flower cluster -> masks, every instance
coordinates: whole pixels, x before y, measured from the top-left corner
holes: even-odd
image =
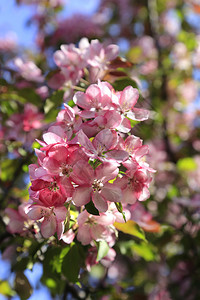
[[[151,173],[155,171],[145,161],[144,157],[148,152],[148,146],[142,144],[142,140],[130,133],[131,127],[131,120],[146,120],[149,112],[135,107],[139,96],[138,90],[130,86],[121,91],[116,92],[108,82],[100,82],[90,85],[85,92],[79,92],[75,93],[72,107],[66,104],[64,109],[60,111],[55,122],[43,136],[43,141],[38,141],[42,146],[41,150],[36,149],[36,154],[38,158],[38,163],[29,166],[31,182],[30,191],[30,205],[28,211],[28,217],[33,220],[38,220],[41,225],[41,233],[45,239],[57,233],[57,238],[69,243],[76,237],[84,245],[91,244],[94,248],[94,241],[105,240],[110,247],[114,246],[116,235],[115,222],[124,222],[130,219],[131,215],[128,207],[139,201],[143,201],[149,198],[149,185],[152,179]]]
[[[102,79],[111,61],[115,59],[119,52],[118,46],[113,44],[106,46],[101,43],[97,40],[92,40],[90,44],[87,38],[83,38],[80,40],[78,49],[74,44],[65,45],[61,45],[61,50],[57,50],[54,54],[54,58],[55,62],[59,69],[59,70],[50,77],[48,83],[50,87],[56,89],[61,87],[66,89],[65,95],[65,99],[68,100],[71,95],[73,90],[73,86],[77,84],[83,76],[85,68],[89,68],[89,76],[88,80],[92,83],[96,82],[98,79]]]

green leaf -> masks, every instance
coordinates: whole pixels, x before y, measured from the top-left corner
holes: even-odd
[[[142,258],[147,261],[153,261],[157,258],[156,257],[154,250],[154,247],[151,245],[144,242],[139,243],[139,244],[133,241],[132,245],[131,246],[132,251]]]
[[[131,220],[129,220],[125,223],[121,223],[115,222],[114,224],[115,228],[127,234],[129,234],[138,238],[142,240],[146,241],[145,235],[143,230],[133,221]]]
[[[94,205],[94,204],[92,200],[90,202],[85,205],[85,209],[86,207],[87,212],[93,215],[100,215],[99,212]]]
[[[9,181],[13,179],[13,177],[16,167],[18,164],[16,158],[15,160],[5,159],[1,164],[1,173],[0,177],[2,181]]]
[[[122,91],[125,87],[130,86],[134,87],[132,88],[137,88],[137,86],[136,82],[128,77],[123,77],[125,78],[121,78],[117,80],[113,83],[113,87],[115,90]]]
[[[98,247],[97,259],[95,260],[98,262],[107,255],[108,251],[109,251],[109,247],[106,241],[102,240],[103,241],[100,241],[97,243]]]
[[[179,159],[177,163],[177,166],[179,170],[179,171],[183,172],[181,171],[192,171],[196,169],[197,167],[197,165],[194,159],[190,157],[186,157],[186,158]]]
[[[0,279],[0,294],[7,296],[14,296],[15,293],[12,290],[8,282],[6,281],[1,281]]]
[[[37,106],[37,107],[41,107],[42,102],[40,96],[31,88],[23,88],[25,89],[21,89],[17,91],[19,96],[24,99],[25,99],[26,104],[27,103],[31,103]]]
[[[18,272],[16,273],[15,284],[15,290],[19,296],[20,296],[21,300],[25,300],[29,298],[31,296],[32,292],[33,291],[31,286],[27,278],[24,274],[23,272]]]
[[[81,266],[83,262],[83,258],[82,254],[80,250],[76,244],[73,244],[72,246],[66,255],[63,260],[62,267],[62,271],[69,281],[74,283],[78,281],[78,277]]]
[[[43,262],[43,273],[46,275],[50,276],[58,273],[61,272],[61,267],[60,258],[61,248],[59,247],[49,247],[45,254],[45,258]]]
[[[55,92],[51,95],[51,97],[47,99],[44,107],[44,111],[46,115],[45,120],[48,122],[54,121],[59,111],[58,109],[61,105],[63,101],[64,90],[59,90]]]
[[[125,222],[126,222],[125,212],[124,214],[123,209],[121,202],[115,202],[115,205],[117,209],[122,215]]]

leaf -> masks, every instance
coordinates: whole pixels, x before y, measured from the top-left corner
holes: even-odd
[[[133,241],[132,246],[131,244],[131,249],[134,254],[134,252],[138,255],[147,261],[154,261],[156,257],[154,251],[154,247],[151,245],[144,242],[142,242],[139,244]]]
[[[154,220],[150,220],[146,222],[145,225],[142,226],[142,229],[147,232],[157,233],[161,231],[161,228],[159,223]]]
[[[114,89],[120,91],[122,91],[125,87],[130,86],[134,87],[132,88],[137,88],[137,86],[136,82],[128,77],[123,77],[125,78],[121,78],[117,80],[112,84]]]
[[[178,166],[179,171],[192,171],[196,169],[197,167],[197,165],[194,159],[190,157],[186,157],[186,158],[179,159],[177,163],[177,168]]]
[[[74,283],[78,281],[78,277],[81,266],[83,262],[83,256],[81,252],[76,244],[73,244],[72,246],[66,255],[63,260],[62,267],[62,271],[69,281]]]
[[[0,294],[7,296],[13,296],[15,294],[14,291],[13,292],[8,282],[6,281],[1,281],[0,279]]]
[[[58,109],[61,105],[63,101],[64,90],[59,90],[55,92],[51,95],[51,97],[47,99],[44,107],[44,111],[46,115],[45,118],[46,121],[49,122],[54,121],[57,116],[57,115],[59,111]]]
[[[93,201],[91,200],[90,202],[85,205],[85,207],[88,213],[92,214],[93,215],[100,215],[98,210],[94,205]]]
[[[115,228],[123,232],[124,233],[132,235],[144,241],[146,241],[145,235],[143,231],[134,221],[130,220],[129,220],[125,223],[121,223],[115,222],[114,224]]]
[[[18,94],[21,98],[25,99],[26,104],[27,103],[31,103],[34,104],[38,107],[41,107],[42,102],[40,96],[31,88],[25,88],[18,90]]]
[[[97,243],[98,247],[97,257],[96,261],[98,262],[107,255],[108,251],[109,251],[109,247],[106,241],[102,240],[103,241],[100,241]]]
[[[29,298],[31,296],[32,292],[33,291],[31,286],[27,278],[24,274],[23,272],[18,272],[16,273],[15,284],[15,290],[19,296],[20,296],[21,300],[25,300]]]
[[[122,215],[125,222],[126,222],[125,212],[124,214],[123,209],[121,202],[115,202],[115,205],[117,209]]]
[[[61,265],[60,258],[61,248],[57,247],[49,247],[45,254],[45,258],[43,262],[43,273],[46,275],[50,276],[58,273],[61,272]]]
[[[1,164],[1,173],[0,177],[2,181],[9,181],[13,179],[13,177],[16,167],[18,164],[16,159],[14,160],[9,159],[5,159]]]
[[[114,69],[121,68],[129,68],[133,66],[133,64],[124,58],[118,56],[118,58],[117,56],[114,60],[113,59],[110,63],[109,67]]]

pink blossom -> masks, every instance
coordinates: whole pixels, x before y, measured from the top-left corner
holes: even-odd
[[[35,220],[40,220],[42,221],[41,228],[41,232],[44,238],[48,238],[56,233],[57,231],[58,239],[61,239],[64,229],[64,222],[66,218],[67,214],[67,210],[64,206],[60,206],[48,208],[44,206],[36,205],[32,205],[27,215],[30,219]]]
[[[54,59],[57,66],[61,68],[62,73],[65,77],[65,81],[69,81],[73,83],[71,84],[76,84],[79,80],[83,74],[83,69],[86,65],[83,54],[79,48],[76,48],[74,44],[69,44],[71,45],[61,45],[61,50],[57,50],[54,54]]]
[[[9,222],[7,226],[7,230],[12,234],[17,233],[21,234],[27,231],[29,227],[25,227],[25,221],[27,224],[27,226],[32,224],[32,222],[30,223],[26,214],[27,210],[28,211],[30,204],[28,203],[24,203],[19,206],[17,211],[14,209],[9,207],[5,209],[5,213],[7,214],[9,218]]]
[[[143,201],[149,198],[150,194],[149,189],[149,185],[152,179],[147,169],[141,168],[137,162],[132,161],[123,177],[121,179],[120,177],[116,179],[116,185],[120,186],[122,190],[122,196],[123,194],[122,203],[127,204],[134,204],[137,200],[142,201]]]
[[[96,208],[101,212],[107,211],[108,207],[107,201],[115,202],[119,202],[122,196],[121,191],[114,183],[112,184],[108,181],[115,178],[118,173],[118,169],[115,164],[107,162],[103,163],[94,170],[87,162],[83,161],[78,161],[74,166],[72,180],[79,186],[75,188],[72,198],[76,206],[81,206],[86,204],[92,199]]]
[[[81,111],[79,115],[84,118],[93,118],[97,116],[99,111],[103,110],[114,109],[114,106],[112,102],[112,87],[108,84],[104,82],[98,82],[98,84],[93,84],[88,87],[85,93],[81,92],[77,92],[74,96],[73,100],[77,106],[81,107],[84,111]]]
[[[87,155],[92,159],[98,159],[102,161],[107,161],[111,160],[115,162],[121,162],[127,159],[128,155],[127,151],[114,149],[116,147],[118,139],[117,133],[108,129],[103,129],[96,135],[92,142],[88,139],[88,137],[84,134],[82,130],[78,132],[78,140],[81,146],[83,146],[85,150],[84,150]]]
[[[92,67],[97,67],[104,70],[107,69],[109,63],[116,58],[119,52],[119,48],[117,45],[111,44],[107,46],[105,46],[97,40],[92,40],[90,45],[89,48],[89,56],[88,61],[89,65],[94,66]]]
[[[15,58],[14,63],[18,69],[21,76],[25,79],[29,81],[39,82],[43,82],[44,80],[44,76],[43,78],[42,73],[40,69],[36,66],[34,62],[30,61],[25,62],[24,63],[22,59],[18,57],[19,58]]]
[[[69,179],[65,177],[54,177],[49,177],[49,181],[46,181],[41,179],[37,179],[33,181],[31,186],[30,188],[33,192],[37,192],[38,193],[34,195],[37,195],[38,199],[38,201],[36,197],[34,200],[40,204],[41,204],[47,207],[58,206],[63,205],[67,200],[67,198],[72,196],[73,191],[73,187]]]
[[[80,129],[82,122],[81,118],[80,117],[76,118],[76,114],[75,110],[66,104],[64,104],[65,108],[59,112],[56,120],[58,121],[54,124],[54,125],[50,127],[49,131],[56,133],[57,131],[58,133],[62,130],[64,135],[66,136],[68,140],[70,140],[73,134],[74,133],[75,133]]]
[[[93,240],[98,241],[102,239],[104,232],[107,236],[107,227],[113,224],[115,219],[112,214],[108,213],[104,213],[99,216],[90,215],[85,209],[83,212],[79,214],[78,219],[78,223],[79,227],[78,230],[77,239],[84,245],[90,244]]]

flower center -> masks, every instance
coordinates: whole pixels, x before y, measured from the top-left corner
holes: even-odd
[[[69,177],[71,172],[73,171],[72,166],[64,164],[62,164],[60,168],[60,176],[66,175],[65,176]]]
[[[103,184],[101,180],[95,179],[92,185],[92,187],[95,193],[97,190],[98,192],[101,191],[101,190],[103,186]]]

